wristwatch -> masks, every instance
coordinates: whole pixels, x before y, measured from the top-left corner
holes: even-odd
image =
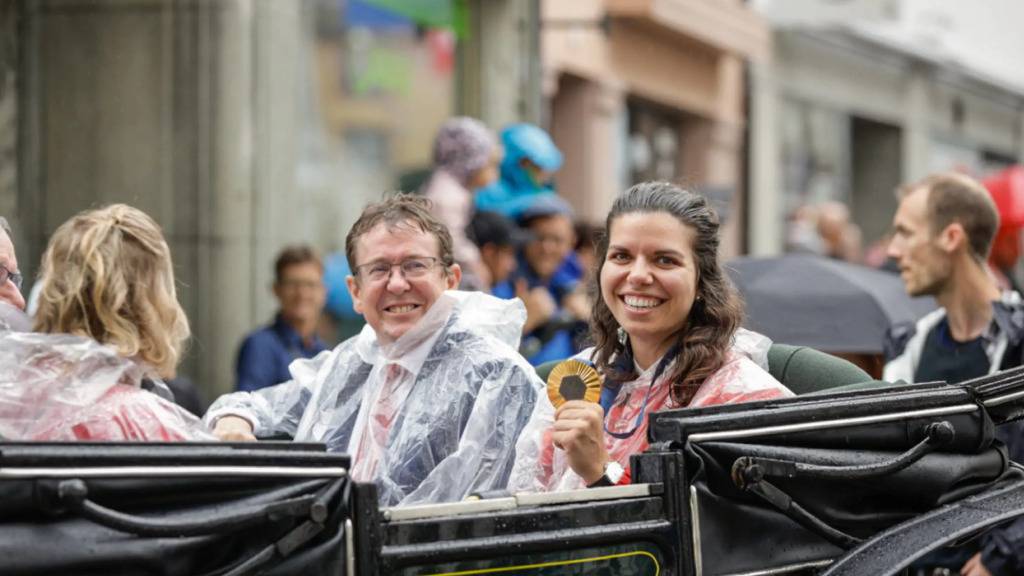
[[[591,488],[598,487],[608,487],[617,485],[625,473],[625,469],[617,462],[613,460],[609,460],[605,465],[603,475],[596,481],[587,486]]]

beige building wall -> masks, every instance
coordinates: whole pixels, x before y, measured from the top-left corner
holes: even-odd
[[[578,208],[580,218],[593,223],[601,223],[616,195],[631,183],[625,157],[628,101],[633,97],[679,113],[680,183],[692,188],[725,190],[729,198],[728,217],[723,232],[723,252],[728,256],[742,252],[744,137],[744,61],[762,59],[771,51],[767,26],[739,2],[580,0],[572,2],[546,0],[541,3],[543,91],[551,106],[551,132],[566,156],[566,165],[557,178],[558,190]]]
[[[42,0],[25,4],[23,35],[18,41],[24,53],[24,98],[19,109],[21,133],[19,199],[14,214],[24,241],[17,247],[30,281],[50,233],[66,219],[81,210],[115,202],[125,202],[148,212],[163,228],[173,255],[179,298],[192,324],[191,351],[179,370],[199,384],[209,399],[232,388],[234,355],[241,336],[268,319],[273,308],[268,260],[285,243],[305,240],[318,207],[295,194],[298,102],[289,82],[280,82],[293,67],[300,45],[299,4],[262,0],[228,0],[217,2],[177,2],[173,0]]]

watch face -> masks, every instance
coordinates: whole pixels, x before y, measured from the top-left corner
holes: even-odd
[[[621,479],[625,472],[624,468],[619,463],[611,460],[606,466],[605,471],[605,475],[613,485],[618,483]]]

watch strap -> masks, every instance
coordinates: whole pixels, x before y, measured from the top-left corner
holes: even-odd
[[[617,461],[611,460],[605,464],[604,473],[598,480],[588,485],[588,488],[616,486],[626,473],[625,469]]]

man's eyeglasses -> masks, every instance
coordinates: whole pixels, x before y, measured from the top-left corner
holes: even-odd
[[[8,270],[4,265],[0,265],[0,285],[5,284],[10,279],[17,288],[21,290],[23,279],[21,274]]]
[[[357,266],[355,268],[357,275],[371,282],[380,282],[389,278],[394,267],[399,267],[405,279],[415,279],[423,277],[436,265],[440,263],[439,258],[429,257],[416,257],[406,259],[396,264],[380,261]]]

